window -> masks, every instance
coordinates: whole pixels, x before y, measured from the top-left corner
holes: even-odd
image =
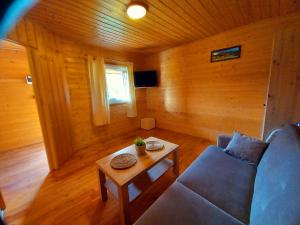
[[[129,89],[128,72],[127,67],[123,66],[110,65],[106,64],[105,67],[105,76],[106,80],[107,90],[109,101],[110,104],[124,103],[128,102],[129,98]]]

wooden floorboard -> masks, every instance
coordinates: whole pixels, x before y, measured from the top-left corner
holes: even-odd
[[[96,166],[95,161],[132,143],[134,139],[138,136],[145,138],[151,136],[161,138],[180,145],[180,173],[211,143],[203,139],[160,129],[155,129],[150,131],[142,130],[138,130],[79,151],[67,162],[58,170],[50,173],[47,165],[46,156],[43,145],[39,144],[5,152],[0,154],[0,188],[7,205],[6,218],[7,224],[38,225],[51,224],[66,225],[70,224],[75,225],[116,225],[120,224],[117,203],[110,192],[106,204],[100,201],[98,181]],[[173,177],[171,173],[166,173],[157,183],[134,202],[131,208],[132,216],[132,221],[135,221],[159,196],[173,181]]]

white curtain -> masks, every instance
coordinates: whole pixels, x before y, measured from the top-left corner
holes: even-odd
[[[128,74],[129,92],[129,97],[127,107],[127,116],[130,117],[136,117],[137,115],[136,103],[135,88],[134,84],[133,67],[133,63],[127,63],[126,65],[128,70]]]
[[[88,56],[88,68],[90,84],[91,98],[92,107],[93,121],[94,125],[97,126],[105,125],[110,123],[110,117],[109,102],[107,97],[107,93],[105,75],[105,65],[104,60],[103,58]]]

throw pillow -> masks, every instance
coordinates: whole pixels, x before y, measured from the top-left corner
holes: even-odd
[[[262,141],[255,138],[250,137],[246,135],[244,135],[238,132],[235,132],[231,140],[228,145],[224,151],[228,154],[245,161],[247,161],[252,164],[258,165],[259,161],[261,157],[268,145],[268,144]]]

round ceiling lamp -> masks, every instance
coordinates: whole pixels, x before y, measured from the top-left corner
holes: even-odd
[[[147,12],[148,7],[146,3],[142,1],[134,0],[136,1],[132,1],[128,4],[127,11],[127,15],[132,19],[139,19],[145,16]]]

